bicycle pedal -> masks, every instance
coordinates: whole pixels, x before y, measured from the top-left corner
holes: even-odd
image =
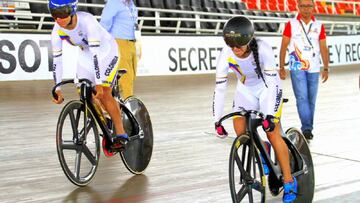
[[[114,143],[111,147],[112,150],[117,151],[123,151],[125,148],[126,144],[118,143]]]
[[[126,149],[123,147],[119,147],[121,148],[113,148],[111,149],[115,152],[113,153],[118,153],[119,152],[120,153],[124,151]]]
[[[103,148],[103,152],[106,157],[112,157],[118,152],[116,151],[111,149],[107,149]]]

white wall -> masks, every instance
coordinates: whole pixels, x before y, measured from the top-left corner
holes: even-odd
[[[187,37],[169,36],[142,36],[143,57],[139,63],[138,72],[138,76],[165,75],[194,74],[215,73],[216,59],[221,49],[225,45],[221,37],[211,37],[191,36]],[[51,66],[50,35],[28,34],[0,34],[0,81],[23,80],[29,80],[52,79]],[[360,35],[355,36],[328,36],[327,41],[329,47],[330,57],[330,65],[337,65],[360,64]],[[75,71],[78,49],[66,44],[63,51],[64,65],[64,78],[73,78]],[[277,62],[281,41],[281,37],[263,37],[262,39],[266,41],[273,47]]]

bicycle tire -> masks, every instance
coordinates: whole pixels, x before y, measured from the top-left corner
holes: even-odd
[[[98,165],[100,154],[100,149],[99,136],[94,117],[89,111],[87,118],[86,125],[85,124],[85,107],[84,103],[78,100],[74,100],[67,103],[60,114],[57,125],[56,136],[56,142],[58,158],[63,171],[68,179],[74,184],[78,186],[85,186],[89,184],[95,175]],[[75,151],[75,165],[73,168],[70,164],[74,164],[73,159],[74,159],[73,154]],[[83,157],[87,158],[88,163],[83,161]],[[82,126],[87,126],[86,128],[88,133],[85,135],[85,128]],[[83,170],[89,165],[89,170]],[[90,144],[94,144],[94,146],[90,146]],[[66,156],[70,154],[70,157]],[[83,121],[82,124],[79,122]],[[90,133],[92,133],[90,137]]]
[[[121,151],[120,155],[125,166],[131,173],[136,174],[142,174],[146,169],[151,159],[153,147],[153,131],[150,116],[145,106],[142,101],[134,97],[130,97],[125,100],[124,104],[132,113],[138,122],[142,129],[144,133],[144,137],[131,141],[126,145],[125,150]],[[130,120],[123,114],[123,121],[125,130],[129,136],[133,136]]]
[[[234,203],[242,202],[247,194],[248,198],[248,202],[252,203],[255,202],[259,202],[264,203],[266,196],[266,177],[264,173],[262,163],[258,151],[254,145],[254,152],[255,158],[249,153],[250,145],[250,140],[249,135],[245,134],[240,136],[235,139],[232,145],[229,161],[229,182],[232,199]],[[243,178],[249,175],[253,181],[247,181]],[[239,184],[236,183],[236,174],[238,174],[240,180]],[[241,185],[240,190],[237,190],[237,185]],[[259,193],[254,195],[253,191],[257,191]],[[237,165],[238,172],[235,170]],[[239,152],[241,153],[239,157]]]
[[[297,198],[295,202],[303,203],[312,202],[314,194],[315,184],[315,176],[311,153],[309,147],[305,138],[300,131],[295,128],[290,128],[285,132],[286,136],[290,141],[297,149],[301,155],[307,166],[307,173],[301,175],[297,177],[298,187],[298,194]],[[292,163],[293,159],[289,161],[291,162],[292,172],[297,169],[292,168],[295,166],[299,164]],[[292,158],[292,156],[290,153],[290,157]]]

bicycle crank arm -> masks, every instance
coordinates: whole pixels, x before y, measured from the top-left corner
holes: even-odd
[[[292,174],[294,177],[297,177],[301,175],[309,173],[308,172],[308,171],[307,167],[303,167],[305,168]]]
[[[296,177],[301,175],[306,174],[309,172],[308,168],[304,160],[302,159],[301,159],[303,163],[303,165],[302,170],[296,172],[292,174],[292,175]]]
[[[138,139],[143,139],[144,138],[144,134],[142,130],[141,130],[139,134],[132,136],[129,137],[129,140],[130,142],[135,140]]]

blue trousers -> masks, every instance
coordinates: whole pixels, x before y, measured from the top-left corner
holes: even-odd
[[[290,72],[293,90],[296,100],[297,108],[298,112],[301,122],[301,130],[303,131],[308,130],[313,131],[313,126],[315,107],[316,99],[318,90],[319,78],[320,73],[310,73],[306,71],[296,70],[291,70]]]

